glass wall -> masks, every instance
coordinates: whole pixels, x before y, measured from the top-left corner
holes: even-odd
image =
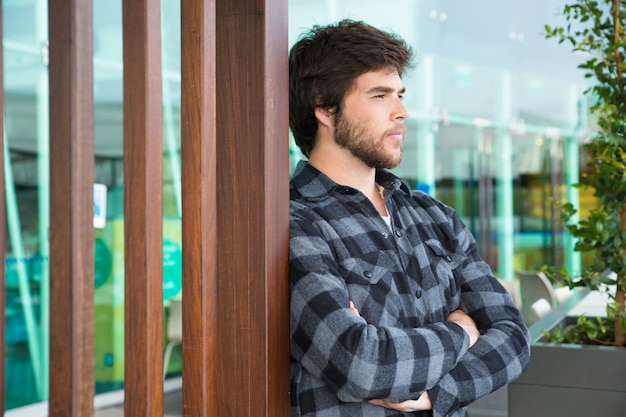
[[[566,193],[576,200],[575,190],[566,185],[578,180],[578,132],[585,127],[582,77],[576,68],[578,57],[540,35],[544,24],[556,22],[561,0],[479,0],[396,0],[384,2],[369,0],[289,1],[289,40],[291,45],[304,28],[349,17],[397,32],[415,47],[419,63],[406,77],[406,103],[411,113],[403,163],[395,171],[417,188],[424,189],[458,210],[475,234],[482,252],[500,277],[512,278],[515,269],[530,269],[563,257],[562,247],[570,244],[558,228],[551,199]],[[2,2],[4,23],[5,137],[8,225],[6,263],[6,409],[47,400],[48,363],[49,213],[49,111],[47,65],[47,0],[6,0]],[[94,0],[95,182],[107,186],[106,223],[95,231],[96,392],[116,390],[123,386],[123,285],[124,277],[123,200],[122,49],[121,0]],[[180,92],[180,1],[162,0],[164,133],[164,302],[181,295]],[[171,375],[180,371],[180,351],[175,350],[169,368]],[[294,146],[290,151],[293,163],[301,157]],[[569,256],[562,261],[574,264],[578,261]]]

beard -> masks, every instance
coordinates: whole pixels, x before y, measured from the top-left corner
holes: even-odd
[[[400,163],[402,158],[401,147],[400,143],[400,153],[396,154],[386,151],[385,146],[385,138],[392,130],[385,132],[379,137],[369,131],[367,126],[359,126],[342,113],[335,116],[335,129],[334,138],[336,143],[341,147],[350,151],[356,157],[369,167],[377,169],[389,169],[397,167]]]

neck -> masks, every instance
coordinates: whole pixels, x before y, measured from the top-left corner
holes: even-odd
[[[370,200],[378,212],[384,216],[388,214],[384,200],[379,188],[375,182],[376,170],[366,165],[347,150],[342,148],[336,147],[325,152],[323,147],[317,146],[311,153],[309,160],[310,164],[338,184],[349,186],[359,190]]]
[[[332,153],[312,151],[308,162],[314,167],[323,173],[335,182],[342,185],[346,185],[358,189],[367,195],[375,189],[375,180],[376,170],[366,165],[347,150],[342,148],[337,148]]]

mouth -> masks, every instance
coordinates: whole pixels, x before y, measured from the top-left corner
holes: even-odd
[[[395,130],[387,134],[387,138],[394,141],[402,141],[405,135],[405,131],[403,130]]]

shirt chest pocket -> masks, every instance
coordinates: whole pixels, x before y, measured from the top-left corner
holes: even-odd
[[[429,240],[424,243],[428,249],[429,264],[432,275],[430,278],[435,280],[438,284],[444,286],[446,295],[447,302],[455,305],[459,302],[460,294],[460,272],[465,256],[464,254],[452,251],[443,246],[439,240]]]
[[[350,299],[354,304],[360,314],[368,323],[376,325],[395,325],[402,315],[401,308],[401,301],[397,291],[394,287],[392,266],[377,256],[380,254],[372,254],[372,260],[367,257],[359,258],[354,257],[345,259],[338,264],[347,287]]]

